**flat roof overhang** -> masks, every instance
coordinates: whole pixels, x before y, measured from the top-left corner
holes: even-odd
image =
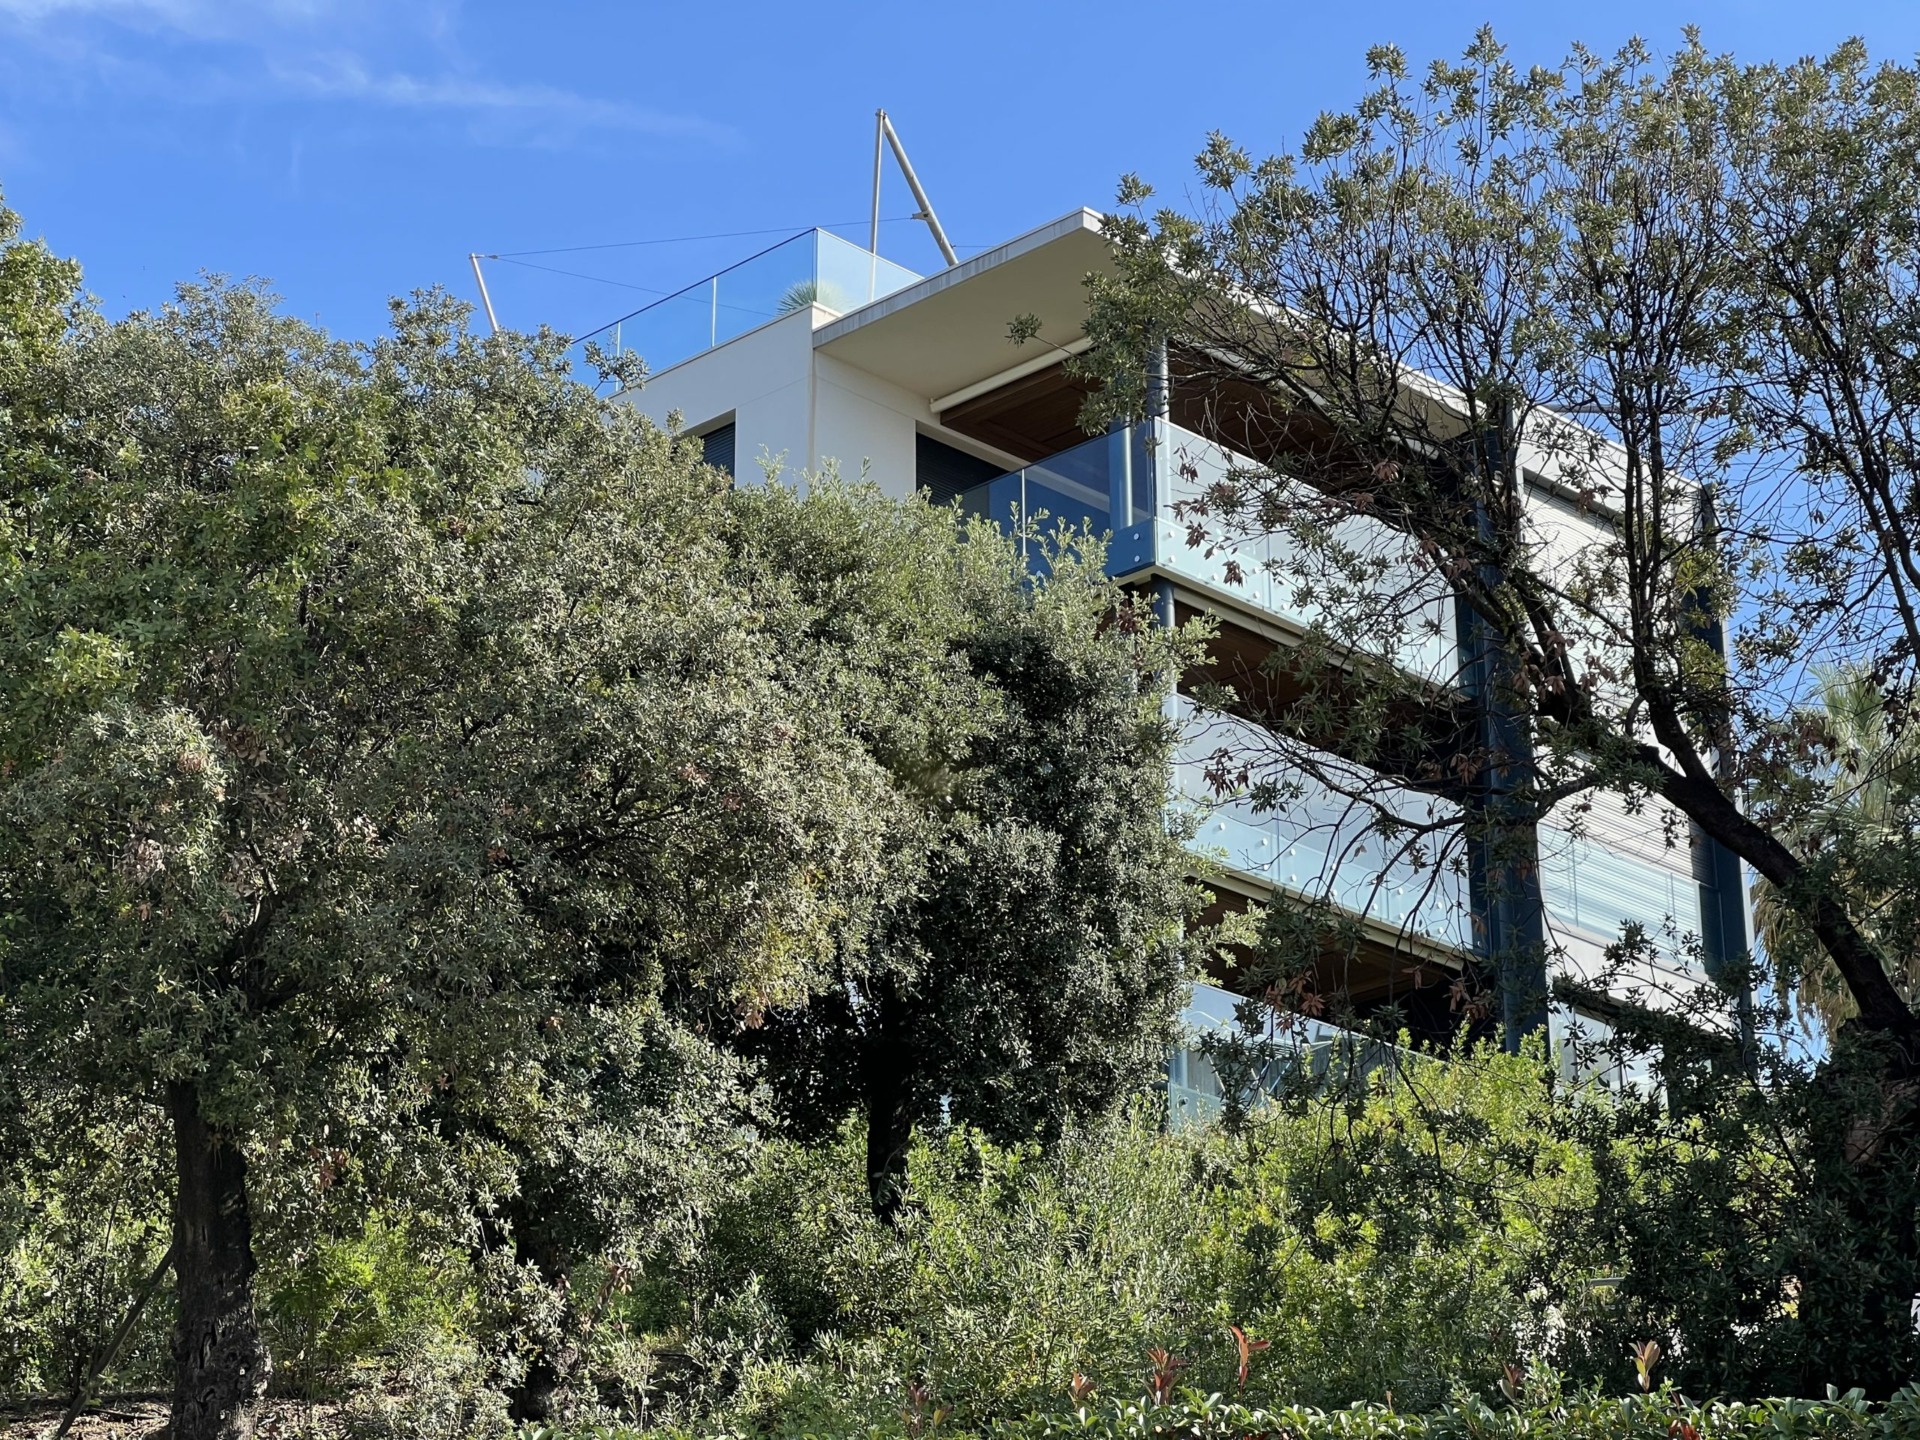
[[[1083,280],[1090,271],[1109,269],[1112,258],[1099,213],[1083,208],[822,326],[814,335],[815,349],[935,401],[1027,365],[1038,367],[1060,359],[1065,348],[1082,338],[1087,310]],[[1037,338],[1017,348],[1008,337],[1010,322],[1021,315],[1036,315],[1042,324]]]

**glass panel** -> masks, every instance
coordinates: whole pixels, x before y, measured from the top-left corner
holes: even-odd
[[[820,291],[814,268],[813,234],[809,231],[718,274],[714,306],[713,336],[716,344],[814,302]]]
[[[1619,853],[1599,843],[1544,825],[1540,829],[1540,870],[1544,905],[1553,919],[1612,944],[1630,921],[1641,925],[1652,943],[1672,962],[1682,955],[1668,929],[1669,918],[1680,937],[1702,935],[1699,884],[1690,876]]]
[[[1208,1058],[1199,1050],[1183,1047],[1174,1049],[1169,1056],[1168,1073],[1169,1122],[1174,1128],[1202,1124],[1217,1117],[1224,1105],[1219,1080]]]
[[[1111,530],[1110,506],[1112,447],[1108,437],[1101,436],[1027,467],[1026,518],[1041,534],[1052,535],[1062,524],[1100,536]]]
[[[1038,463],[962,492],[958,501],[967,513],[990,519],[998,525],[1030,530],[1026,549],[1028,565],[1037,573],[1045,573],[1047,544],[1062,526],[1104,537],[1111,532],[1111,509],[1113,446],[1109,436],[1101,436]]]
[[[878,261],[875,284],[871,299],[879,299],[905,288],[923,278],[916,272],[881,257]]]
[[[1021,512],[1022,472],[1016,471],[998,477],[984,484],[974,486],[960,493],[957,502],[965,514],[987,520],[1004,528],[1018,525]]]
[[[1650,1055],[1637,1053],[1616,1041],[1614,1028],[1600,1019],[1571,1011],[1556,1010],[1549,1016],[1549,1037],[1562,1078],[1571,1083],[1593,1081],[1616,1090],[1635,1088],[1647,1094],[1658,1094],[1658,1081],[1653,1071]]]
[[[1155,448],[1153,444],[1154,428],[1151,424],[1140,424],[1129,428],[1130,503],[1127,523],[1131,525],[1152,521],[1155,513],[1155,489],[1153,459]]]
[[[815,231],[818,291],[818,303],[838,313],[843,313],[892,293],[918,280],[920,276],[830,232]]]
[[[638,355],[655,374],[710,346],[712,319],[710,290],[704,281],[702,286],[671,296],[617,322],[605,332],[608,348]]]
[[[815,302],[840,313],[913,283],[920,276],[827,232],[809,230],[595,332],[590,337],[609,349],[637,353],[655,374],[726,340]],[[584,345],[575,346],[576,361],[584,366]]]
[[[1350,583],[1284,533],[1225,536],[1217,518],[1183,515],[1181,506],[1205,499],[1211,489],[1253,463],[1183,428],[1162,422],[1154,456],[1157,473],[1157,560],[1165,567],[1247,604],[1287,618],[1303,628],[1323,621],[1330,605],[1342,613],[1350,607],[1338,598],[1341,585]],[[1353,516],[1336,524],[1332,537],[1340,547],[1365,561],[1384,562],[1378,592],[1395,598],[1381,608],[1377,623],[1360,608],[1354,616],[1369,621],[1355,643],[1391,656],[1403,668],[1442,681],[1452,680],[1456,667],[1451,598],[1443,581],[1418,561],[1408,538],[1380,522]],[[1210,532],[1199,546],[1189,544],[1188,526],[1197,522]],[[1149,499],[1136,485],[1134,506],[1144,509]]]
[[[1182,695],[1176,707],[1182,736],[1177,754],[1176,783],[1183,797],[1204,816],[1193,845],[1234,869],[1263,878],[1303,896],[1329,901],[1351,911],[1464,948],[1470,943],[1467,879],[1451,866],[1434,864],[1430,841],[1425,855],[1410,852],[1402,837],[1385,837],[1374,825],[1378,806],[1412,824],[1424,824],[1454,812],[1450,802],[1385,780],[1363,767],[1315,751],[1315,764],[1338,776],[1342,788],[1370,796],[1370,804],[1353,801],[1300,772],[1288,775],[1277,768],[1277,758],[1264,758],[1260,728],[1234,717],[1196,716],[1192,700]],[[1232,770],[1247,765],[1256,781],[1267,777],[1287,785],[1277,809],[1261,812],[1242,794],[1215,797],[1204,775],[1210,757],[1225,749]]]

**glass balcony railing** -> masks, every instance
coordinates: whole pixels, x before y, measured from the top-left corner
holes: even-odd
[[[1158,569],[1306,629],[1325,613],[1308,575],[1312,563],[1284,536],[1257,537],[1237,545],[1192,546],[1181,509],[1246,461],[1165,420],[1123,427],[961,493],[962,508],[1025,535],[1029,566],[1044,572],[1049,538],[1062,526],[1106,537],[1108,573],[1122,579]],[[1245,794],[1215,795],[1205,776],[1211,757],[1225,750],[1239,763],[1261,753],[1259,728],[1223,715],[1197,721],[1190,703],[1182,697],[1178,789],[1202,816],[1194,847],[1247,876],[1454,948],[1471,947],[1468,880],[1454,869],[1427,862],[1374,825],[1376,812],[1297,772],[1284,779],[1304,792],[1275,811],[1258,812]],[[1417,566],[1404,535],[1359,516],[1341,524],[1342,548],[1377,560],[1378,584],[1389,587],[1394,610],[1413,613],[1390,657],[1403,667],[1444,684],[1456,676],[1452,601],[1442,582]],[[1325,755],[1323,773],[1353,771],[1351,789],[1416,825],[1427,822],[1450,803]]]
[[[1306,629],[1347,606],[1335,596],[1341,582],[1324,574],[1328,567],[1284,533],[1228,541],[1211,534],[1198,547],[1189,542],[1189,521],[1182,507],[1200,499],[1233,472],[1256,469],[1252,462],[1162,419],[1124,427],[962,493],[966,510],[1018,528],[1029,536],[1030,560],[1039,568],[1045,548],[1038,538],[1064,524],[1107,536],[1109,573],[1124,579],[1154,569],[1182,577],[1231,601]],[[1366,516],[1339,521],[1331,536],[1340,549],[1371,567],[1370,584],[1398,625],[1376,625],[1381,653],[1409,672],[1446,684],[1456,678],[1458,649],[1451,596],[1442,578],[1420,563],[1408,536]]]
[[[1262,1094],[1274,1095],[1290,1083],[1356,1076],[1418,1060],[1412,1052],[1314,1019],[1268,1011],[1263,1023],[1250,1033],[1240,1025],[1241,996],[1208,983],[1193,985],[1168,1062],[1169,1122],[1175,1127],[1208,1123],[1224,1108],[1225,1088],[1206,1048],[1209,1037],[1233,1037],[1257,1045],[1267,1057],[1253,1076],[1250,1102]]]
[[[1622,852],[1596,840],[1544,824],[1539,828],[1539,871],[1544,905],[1553,928],[1567,927],[1604,946],[1620,940],[1627,923],[1642,925],[1648,941],[1671,968],[1689,971],[1688,947],[1703,936],[1705,929],[1700,883],[1690,874]]]
[[[966,512],[1005,525],[1026,536],[1028,564],[1044,569],[1046,545],[1042,540],[1063,527],[1109,538],[1108,570],[1117,575],[1142,567],[1132,564],[1116,569],[1120,551],[1111,542],[1137,521],[1146,522],[1153,513],[1153,477],[1148,426],[1132,426],[1100,436],[1017,471],[1008,473],[962,492],[958,501]]]
[[[1258,726],[1227,715],[1197,716],[1191,701],[1182,695],[1176,702],[1181,736],[1175,762],[1175,788],[1200,817],[1193,848],[1242,875],[1313,900],[1322,900],[1406,934],[1464,950],[1473,944],[1469,884],[1459,867],[1440,862],[1435,841],[1382,830],[1376,822],[1382,810],[1414,827],[1455,818],[1458,809],[1450,801],[1388,781],[1362,766],[1330,755],[1317,755],[1319,767],[1337,780],[1338,789],[1299,769],[1281,769],[1277,756],[1262,762],[1272,738]],[[1247,789],[1218,794],[1208,779],[1208,769],[1237,771],[1245,767],[1256,782],[1265,772],[1285,787],[1281,804],[1257,809]]]
[[[841,314],[899,290],[923,277],[831,233],[818,229],[804,231],[722,271],[605,325],[575,343],[576,364],[584,360],[586,342],[593,341],[609,354],[637,354],[654,374],[770,321],[814,303]]]

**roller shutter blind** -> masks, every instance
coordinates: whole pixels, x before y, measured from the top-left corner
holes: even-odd
[[[1002,466],[978,458],[922,433],[916,437],[916,485],[933,504],[945,506],[952,503],[962,492],[991,480],[1004,473]]]
[[[735,442],[736,428],[734,423],[730,422],[700,436],[705,463],[735,476]]]

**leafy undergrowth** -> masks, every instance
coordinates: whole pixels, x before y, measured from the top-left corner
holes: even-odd
[[[945,1413],[924,1394],[912,1397],[896,1419],[858,1433],[873,1440],[1054,1440],[1054,1436],[1096,1440],[1159,1436],[1159,1440],[1797,1440],[1802,1437],[1902,1440],[1920,1436],[1920,1384],[1875,1406],[1858,1390],[1814,1400],[1695,1403],[1670,1388],[1621,1399],[1589,1393],[1569,1397],[1531,1386],[1510,1405],[1491,1405],[1464,1394],[1429,1412],[1409,1413],[1376,1403],[1329,1410],[1307,1407],[1254,1408],[1218,1395],[1186,1390],[1166,1398],[1103,1402],[1089,1395],[1076,1408],[1004,1422],[976,1432],[947,1429]],[[518,1440],[638,1440],[642,1432],[616,1426],[575,1430],[529,1427]],[[747,1434],[701,1436],[682,1431],[674,1440],[752,1440]],[[807,1440],[854,1440],[851,1432],[837,1431]]]

